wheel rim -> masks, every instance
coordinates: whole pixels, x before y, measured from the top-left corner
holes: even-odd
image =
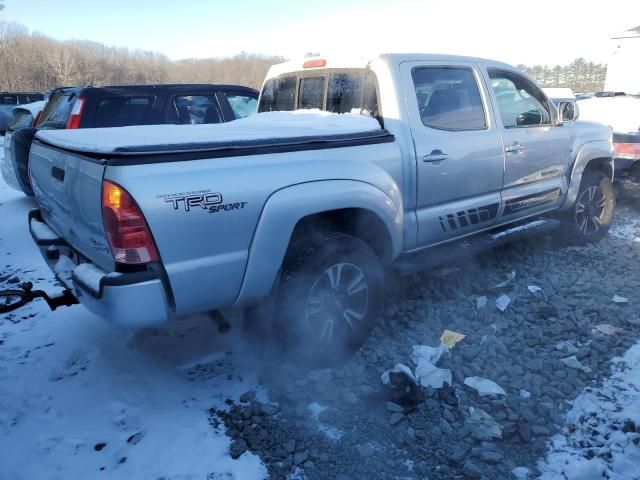
[[[337,263],[324,270],[311,287],[305,306],[305,323],[311,334],[321,343],[331,344],[355,331],[366,315],[369,286],[364,272],[357,266],[350,263]]]
[[[598,232],[603,226],[607,200],[603,190],[598,186],[590,186],[581,193],[576,203],[575,212],[575,219],[578,230],[584,235],[592,235]]]

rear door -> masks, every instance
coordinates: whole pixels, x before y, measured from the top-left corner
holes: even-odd
[[[495,224],[500,205],[504,163],[503,145],[497,128],[490,114],[489,102],[477,66],[469,62],[457,62],[413,61],[400,64],[410,125],[415,147],[417,177],[417,193],[418,245],[425,246],[464,236],[490,227]]]
[[[517,71],[489,67],[485,72],[490,86],[490,94],[496,107],[498,127],[503,138],[505,149],[505,170],[503,192],[504,209],[500,221],[506,222],[537,214],[556,207],[562,200],[567,189],[567,170],[571,153],[571,130],[555,123],[554,107],[539,87]]]

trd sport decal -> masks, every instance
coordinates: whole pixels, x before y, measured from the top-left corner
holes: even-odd
[[[212,213],[244,209],[248,202],[237,202],[224,204],[222,194],[217,192],[211,192],[211,190],[199,190],[201,191],[160,195],[156,198],[162,198],[167,203],[171,204],[174,210],[179,210],[183,209],[188,212],[195,208],[199,207]]]

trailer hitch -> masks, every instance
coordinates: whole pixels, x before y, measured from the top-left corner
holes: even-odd
[[[38,298],[43,298],[52,311],[62,306],[70,306],[79,303],[77,299],[73,294],[71,290],[67,289],[63,290],[62,294],[51,297],[45,292],[41,290],[33,290],[33,284],[30,282],[25,282],[20,285],[20,289],[14,289],[0,290],[0,314],[7,313],[22,307]]]

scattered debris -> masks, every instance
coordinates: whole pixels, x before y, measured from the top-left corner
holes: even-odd
[[[466,337],[466,335],[456,332],[449,330],[444,330],[440,338],[441,342],[447,349],[451,350],[455,345]]]
[[[399,363],[391,370],[385,371],[381,376],[381,380],[384,385],[392,385],[400,383],[403,376],[407,381],[417,384],[418,382],[416,378],[413,374],[410,368],[403,364]]]
[[[476,300],[476,308],[478,309],[485,308],[487,303],[487,297],[483,295],[484,296],[477,297]]]
[[[528,391],[524,389],[520,389],[519,394],[521,398],[526,399],[530,398],[531,397],[531,393]]]
[[[441,369],[426,361],[421,361],[416,368],[416,376],[421,386],[428,388],[433,388],[438,389],[443,387],[445,383],[452,386],[452,375],[450,369]]]
[[[512,473],[516,479],[517,480],[528,480],[530,474],[530,470],[528,468],[524,467],[516,467],[516,468],[512,470]]]
[[[476,390],[480,396],[495,395],[506,395],[506,392],[496,383],[491,380],[480,377],[474,376],[465,378],[464,384]]]
[[[616,303],[627,303],[629,302],[628,298],[617,295],[614,295],[612,299],[613,302]]]
[[[411,358],[414,364],[417,365],[422,361],[428,362],[434,365],[438,362],[444,352],[448,351],[446,346],[442,343],[437,347],[431,347],[423,345],[414,345],[412,348],[413,352]]]
[[[599,324],[594,327],[594,329],[606,335],[612,336],[618,333],[620,330],[619,328],[607,323],[603,323],[605,324]]]
[[[511,301],[510,297],[506,294],[502,294],[501,296],[496,299],[496,306],[500,311],[504,312],[507,308]]]
[[[576,357],[575,355],[559,359],[561,362],[570,368],[581,370],[585,373],[591,373],[591,368],[583,365]]]
[[[514,280],[516,275],[516,271],[515,270],[508,274],[506,279],[503,281],[497,284],[492,288],[496,289],[499,289],[504,288],[511,284]]]
[[[529,285],[527,288],[529,292],[534,294],[540,291],[542,291],[542,288],[534,285]]]
[[[490,415],[480,408],[469,407],[470,414],[467,419],[467,423],[472,429],[472,436],[480,440],[489,441],[496,438],[502,438],[502,426]]]

